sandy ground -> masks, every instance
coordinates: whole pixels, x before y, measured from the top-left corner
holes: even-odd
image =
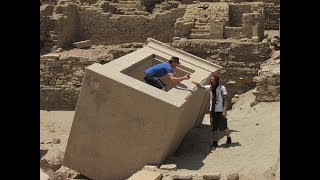
[[[238,101],[234,104],[232,110],[228,111],[228,125],[231,131],[232,142],[231,146],[225,146],[226,138],[222,132],[218,148],[214,150],[208,148],[212,141],[212,137],[209,125],[209,114],[206,114],[203,121],[204,127],[200,128],[192,133],[188,134],[179,148],[177,154],[169,158],[173,160],[167,162],[176,162],[179,170],[188,172],[194,174],[211,171],[217,171],[224,175],[235,173],[239,174],[240,179],[279,179],[280,171],[280,113],[280,102],[262,102],[250,108],[250,103],[255,99],[251,91],[241,95]]]
[[[233,105],[233,109],[228,112],[228,124],[231,131],[232,142],[231,146],[225,146],[226,137],[221,134],[219,142],[219,146],[215,151],[209,148],[211,144],[212,140],[209,123],[209,114],[205,114],[202,127],[191,130],[186,136],[175,154],[168,157],[164,163],[176,163],[178,168],[177,172],[188,173],[194,175],[209,171],[219,171],[223,176],[232,173],[238,173],[241,179],[255,179],[259,180],[268,179],[279,179],[280,171],[280,102],[262,102],[250,108],[250,104],[254,99],[252,91],[248,91],[240,96],[238,101]],[[74,114],[74,111],[40,111],[40,153],[50,148],[59,147],[64,153]],[[61,139],[61,143],[57,144],[52,143],[52,138],[57,138]]]

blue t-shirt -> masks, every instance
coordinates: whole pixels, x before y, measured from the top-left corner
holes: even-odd
[[[151,67],[146,70],[145,71],[145,75],[160,77],[161,77],[167,74],[168,73],[173,73],[173,70],[168,62],[162,62],[164,63],[160,63],[155,65]]]

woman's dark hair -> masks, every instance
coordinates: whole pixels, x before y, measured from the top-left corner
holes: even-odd
[[[220,79],[218,74],[214,72],[212,72],[210,78],[213,77],[215,78],[215,82],[216,82],[214,86],[211,82],[210,80],[211,85],[212,87],[213,85],[215,90],[219,85],[219,79]]]

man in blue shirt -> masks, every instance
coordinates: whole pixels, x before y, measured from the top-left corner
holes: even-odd
[[[166,84],[161,81],[158,77],[162,77],[166,75],[168,75],[170,79],[173,83],[178,83],[184,80],[190,79],[190,77],[188,74],[188,72],[185,76],[181,77],[177,77],[176,78],[175,73],[173,70],[180,64],[179,59],[178,57],[173,57],[167,62],[165,62],[157,64],[145,70],[145,75],[144,80],[149,84],[160,89],[165,90],[165,88]]]

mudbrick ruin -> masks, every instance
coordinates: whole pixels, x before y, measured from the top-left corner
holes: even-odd
[[[201,0],[197,1],[185,0],[40,0],[40,110],[53,111],[76,111],[75,116],[79,111],[88,109],[83,106],[76,108],[87,101],[81,100],[80,91],[86,87],[86,73],[99,72],[100,66],[107,67],[109,63],[117,65],[116,61],[123,60],[140,52],[149,53],[146,49],[150,42],[161,42],[161,46],[154,46],[155,49],[164,47],[164,51],[154,52],[160,58],[170,58],[161,53],[173,52],[188,57],[185,62],[193,64],[185,68],[187,73],[191,71],[196,77],[204,79],[202,68],[213,71],[220,68],[221,82],[228,91],[227,105],[229,111],[242,95],[250,91],[254,96],[254,102],[250,102],[250,107],[254,107],[261,102],[280,102],[280,0]],[[167,171],[174,171],[178,168],[173,164],[162,165],[146,164],[141,168],[142,159],[139,168],[126,167],[130,173],[119,176],[115,173],[109,178],[105,175],[99,174],[96,169],[86,170],[86,163],[79,165],[79,169],[83,170],[82,174],[94,179],[148,179],[153,180],[167,179],[239,179],[238,173],[224,174],[217,172],[197,175],[193,174],[168,174]],[[64,151],[56,150],[58,152],[51,152],[42,157],[40,162],[41,166],[40,174],[42,179],[76,179],[67,167],[62,166]],[[175,144],[167,147],[172,151],[176,150],[186,133],[193,125],[187,126],[178,133],[180,138],[174,140]],[[138,79],[137,71],[142,71],[141,67],[120,72]],[[81,134],[80,130],[73,129],[70,136],[74,146]],[[72,166],[78,162],[70,156],[72,150],[74,154],[76,149],[69,150],[67,146],[67,164]],[[156,162],[162,163],[168,155],[166,149]],[[104,68],[111,73],[118,69]],[[198,118],[206,115],[202,109]],[[74,123],[80,123],[76,116]],[[79,179],[88,178],[77,175]],[[177,109],[173,111],[179,112],[184,110]],[[193,97],[188,94],[183,95],[187,97]],[[195,108],[198,102],[193,102]],[[67,168],[62,171],[60,167]],[[196,97],[202,96],[196,93]]]

